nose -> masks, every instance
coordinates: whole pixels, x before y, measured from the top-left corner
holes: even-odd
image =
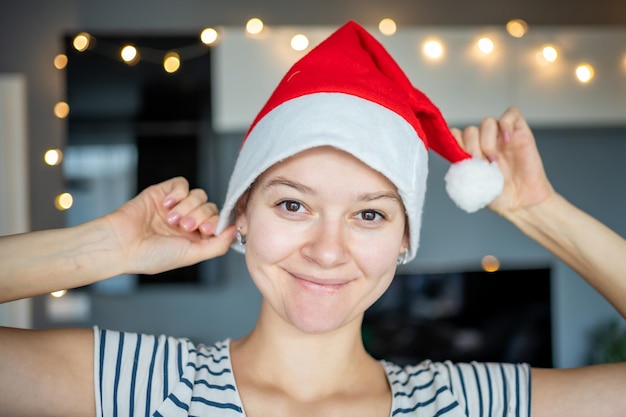
[[[333,221],[327,220],[315,225],[302,249],[303,256],[324,268],[329,268],[346,263],[348,256],[346,230],[340,221]]]

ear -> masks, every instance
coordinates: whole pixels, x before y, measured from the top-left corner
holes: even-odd
[[[408,250],[408,249],[410,245],[410,236],[409,225],[409,221],[407,216],[405,216],[405,223],[404,232],[402,240],[401,248],[405,249],[403,250]]]
[[[247,214],[246,210],[248,201],[250,194],[250,189],[247,189],[238,200],[236,206],[236,213],[235,224],[244,231],[247,229]]]

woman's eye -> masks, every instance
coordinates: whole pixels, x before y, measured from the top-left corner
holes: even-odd
[[[374,210],[365,210],[360,213],[360,216],[362,220],[369,222],[375,221],[384,218],[384,216],[380,213]]]
[[[280,203],[280,204],[286,211],[293,212],[298,212],[302,208],[302,204],[296,201],[288,200]]]

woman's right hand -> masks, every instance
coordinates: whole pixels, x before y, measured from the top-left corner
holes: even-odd
[[[216,205],[207,201],[207,194],[201,189],[189,189],[188,181],[181,177],[176,177],[145,189],[136,197],[102,219],[108,223],[116,238],[125,263],[125,272],[152,274],[190,265],[222,255],[227,252],[235,236],[235,226],[231,226],[218,235],[214,235],[219,215]]]

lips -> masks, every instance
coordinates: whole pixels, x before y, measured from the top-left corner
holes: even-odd
[[[305,290],[317,294],[333,294],[346,286],[351,282],[344,279],[339,280],[337,279],[323,279],[315,277],[291,274],[292,276],[300,287]]]

